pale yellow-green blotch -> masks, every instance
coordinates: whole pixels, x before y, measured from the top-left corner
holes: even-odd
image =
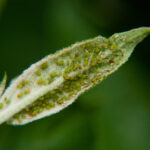
[[[63,109],[75,101],[77,97],[86,91],[102,81],[109,75],[115,71],[123,64],[127,61],[133,50],[137,44],[143,40],[146,36],[150,34],[150,28],[146,27],[134,29],[126,32],[121,33],[117,33],[108,38],[103,37],[99,36],[95,38],[79,42],[67,48],[61,50],[55,53],[56,54],[49,55],[38,62],[34,64],[22,73],[19,77],[14,80],[4,93],[0,99],[0,124],[7,121],[9,124],[18,125],[26,124],[33,121],[56,113]],[[5,84],[5,78],[2,83],[2,92]]]

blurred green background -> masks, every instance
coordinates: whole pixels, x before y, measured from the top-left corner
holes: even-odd
[[[0,150],[88,150],[150,150],[150,62],[150,36],[135,48],[136,49],[129,61],[124,65],[115,73],[109,77],[99,85],[79,97],[77,101],[71,106],[59,113],[50,117],[39,120],[24,126],[9,126],[5,124],[0,125]],[[150,26],[150,17],[148,1],[144,0],[140,1],[128,0],[0,0],[0,77],[3,77],[4,70],[8,72],[9,82],[31,64],[37,61],[45,56],[71,44],[81,40],[86,39],[100,35],[109,36],[115,32],[119,32],[142,26]]]

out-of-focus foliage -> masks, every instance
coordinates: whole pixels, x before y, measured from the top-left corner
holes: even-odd
[[[6,2],[6,0],[0,0],[0,17],[1,15],[1,14]]]
[[[139,45],[128,63],[124,65],[121,69],[99,85],[83,95],[70,107],[55,115],[35,122],[25,126],[18,127],[3,125],[0,126],[0,150],[71,150],[84,150],[82,149],[91,150],[150,150],[150,102],[150,86],[149,55],[150,57],[149,44],[150,38],[147,38],[144,42]],[[44,56],[77,41],[101,34],[105,36],[108,36],[115,32],[123,31],[141,26],[150,26],[149,4],[144,1],[122,0],[46,0],[8,0],[0,20],[0,75],[2,78],[4,70],[8,72],[9,81],[15,77],[32,63],[37,61]]]

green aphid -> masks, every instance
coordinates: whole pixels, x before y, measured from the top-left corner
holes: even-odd
[[[21,92],[19,93],[18,93],[17,97],[20,98],[24,97],[23,96],[23,93]]]
[[[38,113],[37,109],[36,111],[35,109],[31,114],[31,116],[36,116]]]
[[[44,100],[44,96],[43,96],[39,98],[38,101],[43,101]]]
[[[90,57],[91,55],[87,50],[85,53],[85,57]]]
[[[79,75],[76,77],[81,78],[83,77],[83,74],[77,74]]]
[[[27,81],[23,80],[17,85],[18,86],[16,87],[21,89],[25,86],[26,82]]]
[[[26,115],[22,114],[21,117],[23,119],[27,118],[26,117]]]
[[[30,89],[28,89],[24,91],[24,94],[29,94],[30,93]]]
[[[37,84],[39,85],[43,83],[43,80],[41,76],[39,79],[38,77]]]
[[[51,106],[50,105],[46,105],[45,109],[46,108],[48,110],[52,109],[51,108]]]
[[[58,76],[61,76],[62,74],[61,70],[58,74]]]
[[[79,91],[81,90],[81,87],[76,87],[76,90]]]
[[[67,56],[67,53],[62,53],[61,56],[63,57]]]
[[[80,63],[81,63],[82,59],[81,57],[78,57],[77,61]]]
[[[0,103],[0,109],[4,108],[3,107],[3,103]]]
[[[10,104],[10,100],[8,98],[6,101],[6,104]]]
[[[50,77],[47,79],[49,85],[51,83],[55,80],[54,79]]]
[[[70,63],[70,61],[68,59],[66,65],[69,65]]]
[[[36,73],[37,76],[40,76],[41,75],[41,71],[39,70],[37,70]]]
[[[70,96],[68,95],[67,97],[66,95],[64,100],[66,101],[70,100]]]
[[[29,84],[32,82],[29,80],[27,80],[26,83]]]
[[[66,98],[66,96],[62,96],[62,98],[60,99],[65,100]]]
[[[56,77],[57,77],[58,74],[56,73],[58,72],[54,72],[49,75],[53,78]]]
[[[78,57],[80,55],[79,52],[76,52],[75,55],[75,57]]]
[[[75,91],[71,91],[69,94],[70,98],[71,97],[74,95],[75,95]]]
[[[85,83],[85,81],[83,80],[82,81],[81,79],[80,84],[82,87]]]
[[[77,62],[77,58],[75,56],[72,61],[72,63],[76,63]]]
[[[21,119],[18,118],[17,121],[20,125],[21,122]]]
[[[86,74],[82,74],[82,79],[88,79],[89,76]]]
[[[110,47],[110,50],[114,50],[115,48],[114,44],[113,46],[112,44]]]
[[[100,56],[97,56],[96,59],[98,64],[101,64],[102,62],[102,60]]]
[[[51,93],[52,95],[56,94],[56,90],[52,90],[54,91],[51,91],[50,95]]]
[[[79,66],[79,64],[75,64],[73,68],[74,71],[78,69],[79,69],[80,64]]]
[[[63,60],[58,60],[57,63],[57,65],[63,66],[65,64]]]
[[[39,110],[39,114],[40,113],[44,111],[44,108],[40,107],[42,108],[39,108],[38,112]]]
[[[92,82],[96,82],[97,80],[97,78],[93,78],[92,81]]]
[[[21,84],[23,85],[21,86],[25,86],[26,82],[25,80],[22,80]]]
[[[97,69],[96,70],[97,73],[101,73],[101,71],[99,68]]]
[[[71,77],[70,77],[65,74],[64,73],[63,78],[66,80],[71,80]]]
[[[46,106],[46,102],[40,105],[39,106],[45,107]]]
[[[88,61],[86,59],[83,64],[84,67],[88,66]]]
[[[109,48],[108,47],[108,43],[105,43],[101,46],[105,49]]]
[[[10,101],[6,96],[3,100],[5,104],[9,104],[10,102]]]
[[[95,57],[92,57],[90,65],[93,66],[95,66],[96,62],[96,61]]]
[[[47,85],[47,81],[45,80],[43,80],[43,85]]]
[[[89,73],[92,72],[94,72],[94,67],[92,67],[89,69]]]
[[[95,48],[94,51],[97,55],[100,51],[100,49],[99,48]]]
[[[51,102],[50,101],[48,105],[51,107],[55,107],[55,103]]]
[[[47,68],[48,68],[48,62],[43,62],[45,63],[41,64],[40,68],[43,70]]]
[[[52,101],[55,102],[59,99],[59,96],[56,96],[56,95],[52,97]]]
[[[63,104],[64,103],[62,99],[61,99],[56,102],[59,104]]]
[[[66,73],[70,73],[72,71],[72,67],[71,66],[67,68],[66,68],[64,72]]]
[[[85,44],[85,49],[87,49],[87,50],[91,48],[91,43],[89,42]]]
[[[101,81],[103,77],[102,76],[98,76],[97,78],[98,82],[100,79]]]
[[[19,85],[18,83],[17,88],[22,89],[23,87],[20,83]]]
[[[75,83],[76,88],[77,87],[80,87],[81,86],[79,82]]]

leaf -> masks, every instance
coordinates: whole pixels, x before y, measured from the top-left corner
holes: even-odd
[[[34,64],[28,69],[24,71],[22,75],[15,79],[2,96],[1,101],[3,107],[0,111],[0,123],[7,121],[12,124],[25,124],[44,117],[49,116],[60,111],[75,101],[79,95],[80,95],[103,80],[109,75],[118,69],[122,64],[126,62],[133,51],[134,47],[140,42],[148,35],[150,34],[150,28],[140,28],[132,30],[126,32],[114,34],[109,38],[107,39],[101,36],[88,40],[77,43],[54,54],[46,57],[40,61]]]
[[[7,76],[6,72],[3,79],[0,83],[0,97],[2,95],[6,85],[7,77]]]

